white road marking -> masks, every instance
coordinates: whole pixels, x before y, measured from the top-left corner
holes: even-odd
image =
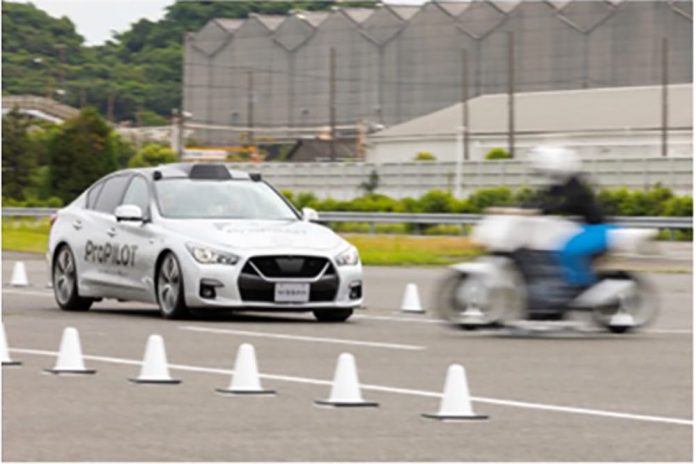
[[[575,414],[668,424],[693,426],[693,421],[689,419],[628,413],[595,409],[554,405],[511,400],[471,396],[472,401],[486,404]],[[422,390],[366,384],[360,386],[366,390],[405,395],[438,398],[442,397],[441,393]],[[271,380],[314,385],[330,386],[333,382],[325,380],[284,375],[260,374],[260,377]],[[175,364],[169,364],[169,368],[184,371],[217,374],[229,376],[233,374],[234,370]],[[85,359],[94,361],[128,365],[141,365],[141,361],[121,358],[89,355],[83,355]],[[17,348],[13,348],[9,350],[16,353],[25,354],[57,357],[58,352],[53,351]]]
[[[11,288],[3,288],[2,291],[4,293],[8,293],[22,295],[27,295],[47,297],[53,298],[54,296],[53,292],[38,291],[28,290],[22,290]]]
[[[357,315],[352,316],[352,318],[375,320],[393,321],[411,323],[442,324],[446,323],[441,319],[425,316],[421,318],[411,317],[389,316],[358,315]],[[665,329],[658,328],[654,329],[649,329],[639,330],[640,333],[671,334],[685,334],[689,335],[694,332],[690,329]]]
[[[222,334],[236,335],[265,338],[271,338],[300,341],[339,344],[403,350],[408,350],[412,351],[419,350],[425,350],[426,347],[420,346],[390,343],[367,341],[336,338],[331,338],[304,336],[267,332],[244,331],[228,329],[223,329],[195,326],[179,326],[179,329],[192,331]]]
[[[681,334],[690,335],[694,332],[690,329],[661,329],[657,328],[659,329],[650,329],[642,330],[641,332],[649,333],[662,334]]]
[[[441,319],[432,318],[432,317],[425,316],[421,318],[410,317],[392,316],[381,316],[365,315],[359,314],[357,315],[353,315],[350,319],[362,319],[386,321],[411,322],[436,324],[443,323]]]
[[[440,324],[444,322],[440,319],[427,316],[419,317],[385,316],[357,314],[351,317],[355,319],[362,319],[382,321],[391,321],[411,323]],[[692,335],[693,329],[666,329],[656,328],[654,329],[647,329],[639,330],[640,333],[664,334],[669,335]],[[27,290],[23,290],[8,288],[3,288],[3,293],[21,294],[54,298],[53,292],[46,292]],[[418,349],[425,349],[425,347],[418,347]]]

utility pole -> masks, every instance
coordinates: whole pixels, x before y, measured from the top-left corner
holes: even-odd
[[[336,161],[336,148],[335,144],[336,134],[336,104],[335,97],[336,85],[335,80],[336,66],[335,47],[330,47],[329,80],[329,87],[330,85],[329,94],[329,107],[330,129],[330,157],[331,161]]]
[[[469,117],[468,104],[469,96],[468,92],[469,82],[468,53],[466,49],[462,49],[462,120],[463,142],[463,156],[464,160],[469,160],[470,153],[469,152]]]
[[[178,128],[177,133],[178,138],[177,142],[178,150],[178,155],[179,159],[182,159],[185,153],[184,130],[184,123],[185,115],[183,109],[179,107],[178,113],[177,124]]]
[[[668,81],[669,77],[668,73],[669,57],[669,52],[668,50],[669,42],[667,37],[663,37],[662,42],[662,103],[661,126],[661,153],[664,158],[668,155],[668,136],[669,114],[669,96]]]
[[[54,47],[58,50],[59,54],[58,76],[59,82],[59,87],[56,91],[56,100],[62,101],[62,98],[65,94],[65,66],[66,44],[58,44]]]
[[[254,124],[254,85],[253,72],[248,70],[247,75],[247,117],[248,137],[247,144],[250,146],[254,146],[254,134],[253,130]]]
[[[107,118],[110,122],[114,122],[114,117],[115,97],[115,93],[113,90],[109,90],[108,96],[107,99]]]
[[[87,106],[87,91],[86,86],[82,85],[79,87],[80,103],[80,107],[81,109]]]
[[[515,158],[515,117],[514,94],[515,88],[514,77],[514,34],[510,31],[508,34],[508,151],[511,158]]]

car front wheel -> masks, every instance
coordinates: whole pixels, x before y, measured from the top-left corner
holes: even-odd
[[[190,314],[184,300],[184,284],[180,266],[177,258],[173,253],[169,252],[161,259],[158,269],[157,276],[157,299],[161,313],[164,318],[173,319],[182,318]]]
[[[315,318],[320,322],[343,322],[350,318],[353,313],[353,308],[339,309],[318,309],[313,311]]]
[[[77,269],[73,253],[68,245],[64,245],[59,248],[53,263],[52,271],[52,275],[54,294],[55,299],[60,308],[66,311],[88,311],[93,303],[92,299],[80,297],[78,293],[77,280]]]

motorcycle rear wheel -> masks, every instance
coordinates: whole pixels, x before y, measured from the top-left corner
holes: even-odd
[[[504,282],[494,282],[486,276],[453,272],[443,280],[438,288],[437,299],[437,306],[440,315],[447,323],[465,330],[475,330],[481,328],[500,326],[512,320],[522,319],[526,309],[526,296],[521,276],[513,269],[509,269],[504,273],[505,277]]]

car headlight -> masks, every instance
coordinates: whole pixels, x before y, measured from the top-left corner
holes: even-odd
[[[219,264],[234,265],[239,261],[239,257],[233,254],[226,252],[224,252],[207,247],[189,244],[187,244],[187,248],[197,262],[204,264]]]
[[[350,265],[350,266],[359,264],[360,262],[359,254],[356,248],[351,248],[341,253],[335,257],[336,264],[339,266],[343,266]]]

